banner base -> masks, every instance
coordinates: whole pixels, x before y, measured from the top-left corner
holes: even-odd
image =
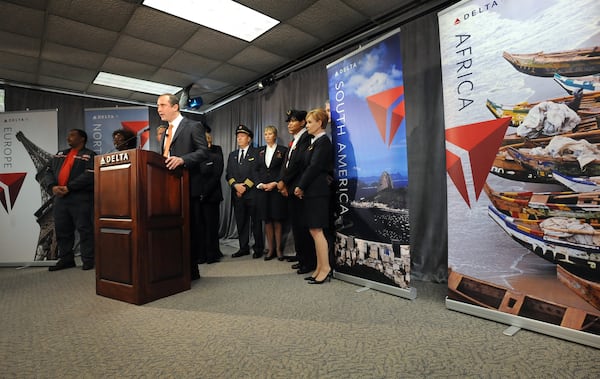
[[[495,310],[489,309],[450,299],[446,296],[446,306],[448,309],[487,319],[513,326],[513,327],[525,329],[585,345],[597,348],[600,348],[600,336],[589,333],[567,328],[560,326],[524,317],[510,314]]]
[[[19,262],[0,262],[0,267],[15,267],[19,269],[31,267],[45,267],[54,266],[57,262],[57,260],[43,260],[45,261],[41,261]]]
[[[417,293],[416,288],[413,287],[405,289],[384,284],[351,275],[346,274],[337,272],[334,271],[333,277],[338,279],[372,289],[387,293],[412,300],[413,300],[417,297]]]

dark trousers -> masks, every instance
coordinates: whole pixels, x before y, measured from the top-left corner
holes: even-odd
[[[289,212],[296,253],[300,266],[312,269],[312,268],[316,267],[316,254],[314,242],[309,230],[305,225],[303,214],[303,201],[292,194],[289,197]]]
[[[220,210],[218,202],[199,202],[200,224],[197,229],[193,230],[192,233],[198,233],[201,239],[200,244],[198,258],[200,262],[211,260],[215,260],[220,257],[219,238],[219,214]]]
[[[58,259],[73,260],[74,256],[75,230],[79,235],[79,244],[82,262],[94,264],[94,238],[93,215],[93,195],[85,194],[72,193],[62,198],[56,197],[54,199],[53,208],[56,236],[58,248]]]
[[[262,227],[262,222],[258,219],[255,199],[245,197],[239,198],[235,197],[233,201],[240,248],[240,251],[245,252],[249,252],[250,229],[252,233],[255,243],[254,241],[253,251],[262,253],[264,249],[264,243]]]

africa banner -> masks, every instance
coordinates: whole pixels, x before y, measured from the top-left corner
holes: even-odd
[[[446,140],[448,223],[449,307],[456,306],[455,300],[487,310],[476,315],[491,315],[496,320],[582,343],[600,346],[600,204],[600,184],[595,184],[594,177],[600,175],[600,78],[600,3],[594,0],[566,1],[505,0],[501,1],[463,1],[439,13]],[[590,184],[586,188],[576,184]]]
[[[391,286],[405,289],[410,287],[410,244],[408,201],[407,195],[408,175],[404,91],[399,29],[328,65],[329,94],[331,109],[333,142],[336,149],[336,170],[338,213],[335,256],[336,262],[335,273],[342,273]]]

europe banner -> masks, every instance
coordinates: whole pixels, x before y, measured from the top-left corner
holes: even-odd
[[[150,133],[148,107],[116,107],[114,108],[95,108],[85,109],[85,126],[88,137],[88,147],[99,155],[115,151],[119,149],[113,143],[112,133],[116,130],[121,129],[125,129],[133,133],[135,141],[131,144],[145,150],[149,150],[150,143],[149,138]]]
[[[600,53],[600,2],[593,0],[567,1],[504,0],[496,1],[470,0],[459,3],[439,13],[446,140],[446,156],[448,204],[448,298],[530,321],[528,328],[562,337],[565,329],[571,331],[568,338],[579,342],[582,334],[594,339],[599,347],[600,316],[600,186],[593,178],[600,175]]]
[[[46,191],[41,181],[46,165],[58,150],[58,110],[48,110],[9,112],[0,112],[0,118],[2,141],[0,173],[0,239],[2,246],[0,253],[0,264],[13,265],[32,265],[34,261],[44,261],[57,259],[57,251],[54,226],[52,195]]]
[[[409,215],[407,194],[408,176],[404,91],[399,29],[328,65],[329,96],[331,108],[332,135],[336,153],[336,171],[338,212],[336,245],[335,249],[336,271],[393,286],[408,289],[410,282]]]

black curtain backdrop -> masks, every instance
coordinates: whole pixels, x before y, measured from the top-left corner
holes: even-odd
[[[401,25],[402,53],[405,90],[407,136],[408,144],[412,279],[442,282],[447,281],[447,206],[446,191],[445,146],[439,42],[437,14],[435,12]],[[205,115],[184,112],[184,116],[205,122],[212,128],[213,143],[222,146],[225,162],[229,153],[236,148],[235,127],[241,123],[253,129],[255,136],[253,144],[257,146],[264,144],[263,131],[267,125],[277,126],[280,142],[285,144],[289,139],[285,117],[285,111],[291,108],[308,110],[323,106],[328,97],[326,65],[354,50],[355,46],[276,81],[273,85],[242,97]],[[124,107],[137,105],[14,86],[5,85],[5,110],[12,111],[58,109],[59,149],[67,148],[66,139],[67,131],[73,128],[84,128],[84,108]],[[223,178],[224,200],[221,205],[221,217],[220,234],[222,238],[235,238],[237,234],[234,222],[229,189]],[[151,129],[151,149],[158,148],[154,137],[155,129],[161,123],[154,107],[149,107],[149,117]]]

